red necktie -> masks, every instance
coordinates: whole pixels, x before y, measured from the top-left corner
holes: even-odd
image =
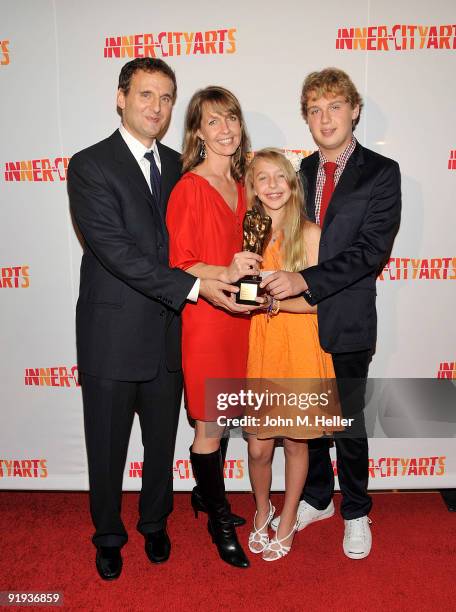
[[[322,196],[320,208],[320,219],[319,223],[320,227],[323,227],[324,219],[335,187],[334,182],[334,178],[335,172],[338,166],[335,162],[324,162],[324,168],[326,177],[322,193]]]

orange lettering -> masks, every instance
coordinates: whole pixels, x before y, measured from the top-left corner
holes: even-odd
[[[40,386],[50,386],[50,368],[41,368],[39,369],[40,379]]]
[[[228,38],[230,45],[227,49],[225,53],[230,54],[235,53],[236,49],[236,43],[234,33],[235,35],[236,29],[232,28],[228,30]]]
[[[0,41],[0,47],[3,54],[3,57],[1,61],[0,60],[0,65],[8,65],[10,62],[8,46],[9,44],[9,40],[2,40],[4,41]]]
[[[186,55],[189,55],[191,51],[192,41],[193,43],[194,34],[193,32],[187,33],[189,32],[183,32],[184,38],[186,42]]]
[[[28,288],[29,286],[30,281],[29,274],[29,266],[23,266],[21,267],[22,279],[22,283],[21,287],[24,288]]]
[[[32,162],[30,161],[21,161],[20,164],[20,180],[22,181],[26,180],[31,181],[33,181],[33,173]]]

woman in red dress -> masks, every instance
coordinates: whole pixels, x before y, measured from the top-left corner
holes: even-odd
[[[174,189],[168,203],[167,222],[170,239],[170,266],[181,268],[202,279],[215,279],[231,285],[245,275],[257,273],[261,258],[255,254],[242,251],[243,223],[246,207],[242,182],[245,170],[248,139],[240,106],[234,95],[224,88],[211,86],[199,91],[192,98],[186,113],[183,159],[183,176]],[[223,560],[237,567],[248,567],[249,563],[237,539],[233,521],[240,518],[232,515],[225,495],[223,471],[223,459],[220,441],[223,430],[213,427],[215,419],[214,410],[205,406],[205,381],[212,378],[244,378],[246,374],[249,326],[247,314],[251,307],[237,305],[233,299],[227,312],[200,298],[196,303],[187,303],[182,314],[183,324],[182,354],[186,405],[191,418],[195,420],[195,439],[190,450],[192,466],[200,498],[191,497],[195,510],[204,509],[209,515],[208,528]]]

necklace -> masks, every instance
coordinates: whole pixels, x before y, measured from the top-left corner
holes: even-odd
[[[275,243],[280,236],[280,230],[275,230],[272,234],[271,239],[271,243]]]

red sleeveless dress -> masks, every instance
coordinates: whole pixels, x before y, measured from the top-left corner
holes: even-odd
[[[171,194],[167,210],[167,223],[169,234],[170,265],[184,270],[200,262],[211,265],[229,266],[234,254],[242,250],[243,232],[243,221],[246,209],[244,188],[238,183],[238,199],[236,211],[232,210],[217,190],[203,177],[190,172],[182,177]],[[244,378],[246,375],[250,319],[246,316],[233,315],[222,309],[216,308],[200,297],[196,304],[187,302],[182,312],[182,352],[185,396],[187,409],[193,419],[208,421],[215,420],[205,412],[205,381],[209,378]]]

